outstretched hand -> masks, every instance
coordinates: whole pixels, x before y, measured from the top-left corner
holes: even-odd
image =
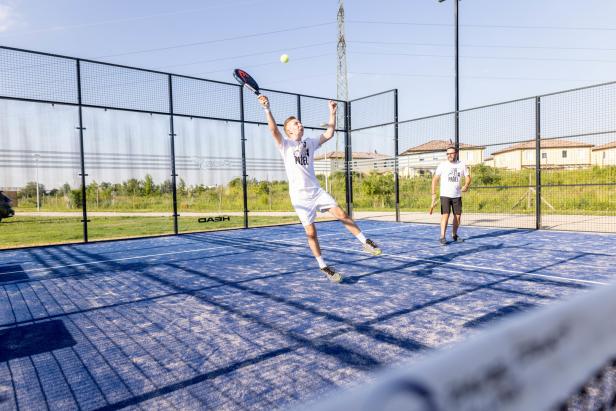
[[[264,95],[260,95],[258,98],[258,100],[261,105],[264,109],[269,109],[270,107],[269,99]]]
[[[336,114],[337,110],[337,102],[332,100],[329,100],[328,103],[329,110],[331,114]]]

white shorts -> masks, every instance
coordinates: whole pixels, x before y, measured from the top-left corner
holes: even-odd
[[[313,195],[304,195],[300,196],[296,195],[292,195],[291,198],[292,204],[302,224],[306,226],[315,222],[317,209],[320,212],[324,212],[338,205],[336,201],[332,196],[322,189],[320,189]]]

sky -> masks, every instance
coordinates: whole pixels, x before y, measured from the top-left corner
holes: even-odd
[[[336,97],[337,45],[337,1],[239,0],[235,2],[184,0],[167,1],[119,0],[94,1],[80,0],[0,0],[0,45],[8,46],[92,59],[230,82],[232,69],[240,66],[254,75],[261,87],[325,97]],[[460,105],[462,109],[616,80],[616,0],[462,0],[460,4]],[[440,3],[436,0],[347,1],[345,7],[349,94],[351,99],[394,88],[399,90],[399,119],[403,120],[452,111],[454,107],[454,17],[452,0]],[[290,60],[286,65],[279,61],[280,54],[289,54]]]

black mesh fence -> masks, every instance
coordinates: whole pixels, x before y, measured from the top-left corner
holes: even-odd
[[[463,224],[496,227],[533,228],[603,232],[616,232],[616,82],[459,111],[459,159],[468,166],[472,179],[471,189],[463,195]],[[407,222],[438,223],[441,217],[438,203],[434,214],[430,215],[432,178],[439,164],[446,161],[445,149],[456,142],[455,112],[405,121],[397,121],[393,136],[393,149],[376,149],[390,138],[385,131],[396,112],[396,94],[383,93],[351,102],[351,154],[349,169],[353,169],[352,186],[353,208],[357,218],[390,218],[396,211],[396,220]],[[357,158],[369,156],[372,167],[361,167]],[[378,169],[376,164],[395,162],[396,167]]]
[[[0,190],[12,200],[15,216],[1,216],[4,234],[0,247],[6,247],[176,233],[297,222],[288,194],[288,182],[282,161],[267,128],[265,116],[254,95],[234,84],[5,47],[0,47]],[[357,218],[436,223],[441,219],[438,211],[430,215],[432,177],[439,163],[445,161],[445,148],[459,137],[459,158],[468,165],[474,183],[463,197],[463,225],[616,232],[616,82],[460,111],[458,132],[454,112],[400,122],[395,89],[348,102],[339,101],[335,136],[315,153],[315,172],[322,186]],[[307,137],[318,137],[328,125],[328,99],[264,89],[270,100],[272,112],[280,126],[289,115],[301,119]]]
[[[239,85],[31,51],[0,47],[0,183],[0,190],[10,198],[14,216],[0,215],[4,235],[0,242],[1,248],[106,239],[123,238],[299,222],[289,201],[287,178],[281,158],[269,133],[263,111],[253,94],[242,89]],[[289,116],[299,117],[304,124],[307,137],[320,135],[328,125],[328,99],[263,89],[270,99],[272,111],[280,125]],[[346,102],[339,102],[336,135],[316,154],[315,169],[323,186],[346,207],[345,160],[335,155],[336,150],[344,153],[347,124]]]

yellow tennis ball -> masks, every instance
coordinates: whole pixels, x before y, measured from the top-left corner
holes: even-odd
[[[284,54],[280,56],[280,61],[283,63],[287,63],[289,60],[289,56],[286,54]]]

